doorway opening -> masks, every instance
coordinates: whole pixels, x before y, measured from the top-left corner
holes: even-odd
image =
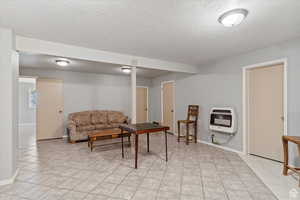
[[[36,106],[37,102],[36,83],[36,78],[32,77],[19,77],[19,95],[18,110],[19,114],[18,129],[19,129],[18,136],[18,142],[19,148],[26,148],[32,146],[36,144]]]
[[[287,63],[286,59],[283,59],[270,62],[262,63],[245,67],[243,69],[243,135],[244,139],[243,144],[244,153],[254,155],[281,162],[283,158],[283,152],[281,138],[283,135],[287,135],[287,80],[286,73]]]
[[[170,132],[173,133],[175,132],[175,81],[173,80],[171,81],[165,81],[161,83],[161,118],[162,124],[170,127]]]

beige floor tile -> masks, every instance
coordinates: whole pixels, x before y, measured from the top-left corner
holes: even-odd
[[[151,139],[151,153],[146,152],[146,137],[142,134],[140,138],[139,168],[134,170],[134,145],[125,147],[125,156],[123,160],[120,153],[120,145],[109,145],[104,148],[97,148],[91,153],[85,142],[70,145],[62,140],[43,141],[32,147],[25,149],[21,149],[18,164],[20,172],[15,183],[8,186],[0,186],[1,199],[10,198],[40,200],[67,200],[126,199],[156,200],[165,199],[203,199],[207,200],[218,199],[234,200],[239,199],[248,200],[250,195],[252,200],[269,198],[271,200],[275,198],[273,194],[240,157],[239,155],[210,146],[202,144],[192,144],[188,146],[183,142],[178,144],[175,137],[169,136],[169,163],[165,162],[164,158],[165,154],[163,134],[152,134]],[[116,140],[106,140],[98,143],[116,142]],[[277,177],[269,180],[269,182],[276,182]],[[280,186],[274,187],[277,191],[282,190]]]

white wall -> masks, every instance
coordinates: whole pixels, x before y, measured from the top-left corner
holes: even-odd
[[[210,142],[210,135],[208,129],[209,112],[211,107],[216,106],[232,106],[237,110],[238,118],[238,131],[236,135],[226,146],[242,152],[243,143],[242,122],[242,67],[245,66],[279,59],[284,57],[288,59],[288,92],[288,135],[300,135],[300,95],[299,91],[300,81],[300,39],[290,41],[246,54],[224,59],[224,60],[201,67],[199,73],[195,75],[173,74],[167,76],[159,77],[153,80],[151,91],[151,103],[150,107],[152,120],[160,120],[160,82],[163,80],[176,80],[176,120],[186,118],[186,110],[188,104],[197,104],[201,107],[199,132],[201,140]],[[299,159],[296,147],[294,145],[291,151],[291,164],[297,164]],[[224,139],[221,134],[216,137]]]
[[[16,173],[17,148],[18,114],[18,68],[18,56],[14,49],[15,49],[14,44],[15,37],[12,31],[7,29],[0,28],[0,88],[1,94],[0,113],[1,111],[0,120],[1,121],[0,132],[0,185],[3,184],[10,183],[14,174]]]
[[[108,110],[116,110],[124,112],[126,115],[131,116],[131,87],[130,76],[125,76],[101,74],[84,73],[64,71],[47,70],[29,69],[21,69],[19,74],[26,76],[34,76],[59,79],[63,80],[64,84],[64,116],[66,121],[69,113],[81,111],[86,110],[101,109]],[[148,79],[138,78],[137,81],[137,85],[150,86],[152,80]]]

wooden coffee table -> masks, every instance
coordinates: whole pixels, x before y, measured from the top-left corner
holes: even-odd
[[[111,136],[111,138],[117,138],[121,137],[121,129],[119,128],[114,128],[110,129],[106,129],[100,130],[99,131],[88,134],[88,148],[89,146],[92,152],[94,148],[94,142],[102,138]],[[128,137],[128,140],[130,144],[130,139],[131,133],[127,132],[123,132],[122,135],[123,137],[126,136]],[[123,141],[123,138],[122,139]]]

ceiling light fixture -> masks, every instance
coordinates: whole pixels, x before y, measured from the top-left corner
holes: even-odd
[[[122,66],[121,68],[122,72],[127,73],[125,74],[129,74],[131,71],[131,67],[127,66]]]
[[[70,63],[70,61],[65,59],[59,59],[55,60],[55,63],[60,66],[63,67],[65,67],[69,65]]]
[[[231,27],[239,25],[247,16],[248,14],[248,10],[239,8],[237,9],[230,10],[224,13],[219,17],[218,21],[226,27]]]

